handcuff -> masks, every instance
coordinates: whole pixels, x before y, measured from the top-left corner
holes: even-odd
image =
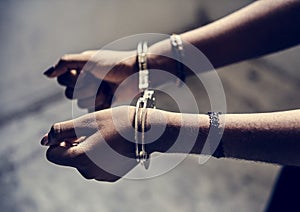
[[[145,148],[145,129],[147,112],[147,108],[151,108],[155,109],[156,105],[154,93],[155,93],[153,89],[149,89],[150,80],[149,82],[149,71],[147,67],[147,55],[148,47],[147,42],[138,42],[137,51],[137,56],[139,71],[139,80],[138,87],[142,95],[138,99],[136,105],[134,125],[135,131],[135,137],[134,135],[135,143],[135,153],[137,162],[139,163],[147,169],[148,169],[150,161],[149,158],[150,155],[147,152]],[[185,79],[184,67],[181,61],[184,55],[183,47],[183,43],[179,35],[174,34],[170,36],[171,44],[173,52],[177,58],[177,72],[178,78],[176,82],[177,86],[181,86]]]
[[[148,49],[147,42],[139,42],[137,48],[137,58],[139,66],[139,82],[138,86],[141,93],[141,95],[138,99],[136,104],[135,117],[134,125],[135,131],[135,149],[136,159],[138,163],[139,163],[147,169],[148,169],[150,163],[149,156],[150,156],[147,152],[145,148],[145,128],[146,122],[147,108],[156,108],[155,103],[154,90],[149,89],[149,71],[147,68],[147,53]]]

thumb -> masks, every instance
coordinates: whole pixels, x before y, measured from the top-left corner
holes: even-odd
[[[72,120],[70,120],[53,124],[48,134],[47,134],[42,138],[41,143],[43,145],[48,146],[52,145],[56,145],[62,142],[63,141],[73,141],[83,136],[87,137],[91,135],[97,131],[98,127],[94,114],[88,114]]]
[[[89,59],[90,58],[86,55],[80,54],[69,54],[62,56],[59,61],[56,65],[51,67],[43,73],[45,75],[52,78],[55,77],[57,77],[67,72],[68,70],[75,69],[79,71],[82,69],[85,64]]]
[[[69,121],[62,122],[53,124],[48,134],[47,134],[42,138],[41,143],[43,145],[47,146],[54,145],[58,144],[63,141],[68,140],[71,138],[75,138],[77,137],[75,131],[73,120],[69,120]]]

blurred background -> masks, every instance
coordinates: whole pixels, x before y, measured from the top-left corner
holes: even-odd
[[[39,145],[40,140],[53,123],[72,118],[72,103],[64,98],[63,89],[53,80],[46,79],[41,73],[54,63],[64,54],[99,48],[116,39],[133,34],[151,32],[168,34],[185,31],[208,23],[226,15],[250,3],[250,0],[229,0],[225,1],[212,0],[155,0],[151,1],[125,0],[113,0],[109,1],[99,0],[55,0],[51,1],[41,0],[14,1],[3,0],[0,3],[0,69],[1,73],[0,84],[0,136],[0,211],[27,211],[34,212],[71,211],[75,212],[88,211],[174,211],[262,211],[266,205],[276,178],[281,167],[276,165],[227,159],[211,159],[204,165],[198,165],[197,157],[191,156],[174,169],[162,176],[143,181],[121,180],[113,184],[85,180],[74,169],[57,166],[46,161],[45,156],[46,149]],[[254,112],[273,111],[300,108],[299,90],[300,86],[299,58],[300,48],[296,47],[283,52],[233,65],[218,70],[224,87],[227,100],[228,112]],[[195,80],[191,78],[186,81],[192,85]],[[168,102],[161,102],[168,107]]]

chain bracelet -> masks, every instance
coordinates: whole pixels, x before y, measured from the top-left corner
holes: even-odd
[[[170,37],[171,44],[173,48],[172,47],[173,54],[174,54],[176,58],[177,70],[177,77],[176,83],[178,86],[182,86],[182,82],[186,81],[185,80],[185,76],[184,67],[182,63],[182,59],[184,58],[184,54],[183,43],[181,38],[180,35],[174,34],[173,33]]]

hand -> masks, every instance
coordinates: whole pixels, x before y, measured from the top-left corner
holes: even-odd
[[[119,179],[137,165],[135,157],[134,130],[133,125],[134,107],[122,106],[91,113],[73,120],[57,123],[52,126],[50,132],[42,138],[41,144],[49,147],[46,155],[48,160],[56,164],[74,167],[87,179],[94,179],[104,181],[113,182]]]
[[[128,102],[128,98],[132,98],[137,92],[137,79],[132,79],[120,88],[117,95],[112,98],[115,91],[122,82],[132,74],[136,72],[136,55],[135,51],[114,51],[102,50],[100,51],[88,51],[78,54],[69,54],[62,57],[56,65],[47,70],[44,74],[49,77],[56,77],[59,84],[66,86],[65,94],[68,99],[77,99],[77,103],[80,108],[86,108],[91,111],[103,109],[110,107],[112,103],[117,104]]]

